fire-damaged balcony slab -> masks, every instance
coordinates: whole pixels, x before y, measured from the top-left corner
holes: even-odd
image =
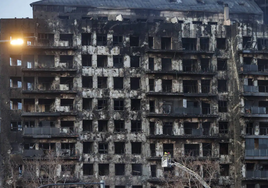
[[[266,107],[248,107],[250,108],[245,108],[245,113],[242,114],[243,117],[256,118],[268,118],[267,110]]]
[[[161,161],[162,157],[160,156],[150,156],[152,157],[148,157],[147,160],[150,161]]]
[[[77,114],[77,112],[24,112],[20,115],[23,117],[47,117],[51,116],[52,117],[67,116],[76,116]]]
[[[216,94],[208,93],[187,93],[171,92],[147,92],[146,95],[149,96],[174,96],[189,97],[214,97],[218,96]]]
[[[220,139],[223,138],[218,135],[205,135],[201,134],[191,135],[167,135],[161,134],[163,135],[150,135],[146,137],[149,139]]]
[[[206,114],[184,113],[174,113],[166,114],[160,113],[162,114],[158,113],[147,113],[147,117],[150,118],[216,118],[219,116],[215,114]]]
[[[76,138],[80,136],[75,132],[71,131],[64,131],[63,129],[52,127],[30,127],[32,128],[25,127],[23,130],[23,137],[41,138],[61,137],[72,137]]]
[[[244,92],[242,94],[243,96],[250,97],[267,97],[268,95],[268,87],[264,86],[252,86],[244,85],[243,88],[244,88]]]
[[[75,94],[78,92],[75,90],[22,90],[22,93],[25,94]]]
[[[202,54],[211,55],[215,53],[213,51],[199,50],[188,50],[180,49],[176,50],[172,49],[149,49],[145,51],[147,52],[145,53],[156,53],[160,54],[158,53],[171,54]]]
[[[268,51],[266,50],[259,50],[249,49],[245,49],[243,50],[239,50],[238,53],[243,54],[268,54]]]
[[[61,46],[45,45],[28,45],[30,46],[25,46],[24,49],[31,50],[77,50],[78,48],[79,47],[71,46]]]
[[[166,182],[167,181],[156,177],[154,179],[153,177],[146,180],[150,183],[161,184],[165,184]]]
[[[146,74],[151,74],[166,75],[185,75],[200,76],[212,76],[216,75],[216,72],[210,71],[201,71],[193,72],[195,71],[190,72],[180,71],[172,70],[168,71],[162,70],[158,70],[156,71],[146,71]]]
[[[22,71],[25,72],[77,72],[77,68],[59,68],[51,67],[49,68],[22,68]]]

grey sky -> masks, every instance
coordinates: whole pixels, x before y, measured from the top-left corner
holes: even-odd
[[[0,18],[15,18],[13,17],[20,18],[25,18],[27,17],[32,18],[32,8],[30,5],[30,3],[38,1],[39,0],[0,0]]]

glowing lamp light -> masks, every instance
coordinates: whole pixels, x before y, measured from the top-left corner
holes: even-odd
[[[10,41],[10,44],[13,45],[22,45],[24,43],[23,39],[14,39]]]

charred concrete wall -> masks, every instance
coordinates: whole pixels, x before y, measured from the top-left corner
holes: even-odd
[[[54,152],[58,156],[63,157],[64,162],[76,166],[68,173],[69,180],[96,181],[104,180],[108,186],[117,188],[121,186],[132,187],[160,187],[167,170],[161,167],[161,156],[168,151],[175,158],[190,156],[199,159],[210,159],[220,162],[219,178],[215,180],[218,187],[248,187],[246,177],[246,163],[256,163],[256,161],[243,162],[247,139],[259,139],[259,116],[253,123],[254,133],[248,138],[240,137],[248,131],[247,122],[253,122],[245,116],[249,106],[256,103],[249,103],[244,99],[249,96],[240,94],[246,91],[244,85],[249,90],[266,84],[255,80],[266,80],[266,74],[240,74],[249,67],[244,67],[244,60],[248,57],[253,59],[253,64],[266,57],[265,53],[256,53],[258,38],[266,38],[266,28],[251,24],[235,24],[231,26],[224,26],[223,15],[219,14],[205,13],[197,20],[199,13],[187,13],[152,11],[124,11],[120,13],[131,20],[114,21],[120,12],[108,13],[102,10],[90,10],[92,19],[75,19],[86,15],[78,12],[85,9],[74,8],[50,7],[52,12],[43,12],[48,8],[35,6],[33,16],[43,19],[1,20],[1,39],[20,36],[27,39],[25,46],[18,48],[1,45],[1,91],[3,92],[1,104],[2,121],[1,138],[1,153],[4,158],[3,162],[7,171],[11,168],[8,159],[19,153],[25,159],[33,160],[38,156],[45,158],[48,152]],[[7,172],[4,183],[7,187],[16,185],[16,181],[11,181],[13,175]],[[256,100],[259,105],[266,101],[264,93]],[[134,20],[138,14],[154,21]],[[58,19],[58,11],[73,18],[62,17]],[[63,167],[58,169],[60,176],[66,175]],[[164,16],[168,17],[164,22],[151,19],[159,19]],[[243,49],[249,42],[251,46],[247,49]],[[265,118],[261,117],[260,122],[266,122]],[[264,105],[258,107],[264,112]],[[237,15],[238,21],[244,18]],[[264,65],[260,63],[264,70]],[[99,20],[94,19],[98,16]]]

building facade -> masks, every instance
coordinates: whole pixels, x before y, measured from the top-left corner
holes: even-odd
[[[219,166],[217,177],[213,179],[212,187],[251,188],[268,188],[268,147],[267,143],[268,69],[268,31],[263,22],[263,12],[254,1],[227,0],[223,1],[199,0],[185,0],[110,1],[82,1],[48,0],[33,3],[33,19],[0,19],[1,40],[20,37],[25,38],[25,44],[19,48],[4,43],[0,44],[1,54],[1,149],[3,169],[1,173],[2,187],[25,187],[24,180],[32,176],[22,161],[44,161],[43,169],[49,160],[57,164],[54,182],[98,182],[103,179],[108,187],[114,188],[177,187],[167,182],[167,173],[171,173],[174,178],[181,175],[178,168],[161,168],[162,153],[169,152],[175,160],[181,157],[215,161]],[[36,174],[44,180],[49,178],[45,171],[34,165]],[[206,179],[204,171],[201,175]],[[17,162],[11,162],[18,157]]]

